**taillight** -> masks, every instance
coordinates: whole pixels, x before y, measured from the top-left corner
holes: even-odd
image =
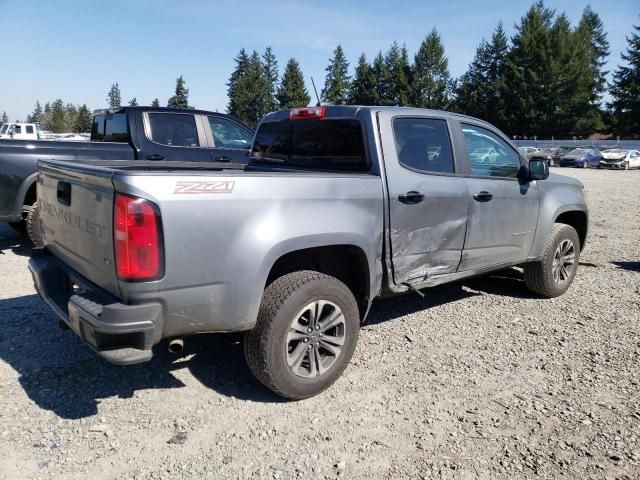
[[[289,118],[290,120],[303,119],[320,119],[326,117],[326,109],[324,106],[314,107],[294,108],[290,110]]]
[[[147,281],[160,278],[163,274],[163,251],[159,211],[156,205],[144,199],[117,193],[115,199],[114,232],[116,268],[119,279],[133,281]]]

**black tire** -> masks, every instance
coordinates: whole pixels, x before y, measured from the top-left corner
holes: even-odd
[[[44,246],[40,224],[40,220],[39,209],[36,201],[31,207],[27,215],[26,220],[26,228],[29,238],[34,245],[35,246]]]
[[[245,357],[250,370],[261,383],[278,395],[291,400],[304,399],[318,394],[333,384],[341,375],[351,359],[356,346],[360,325],[359,310],[353,294],[345,284],[333,277],[315,271],[303,270],[282,276],[269,285],[264,293],[255,328],[245,334]],[[295,374],[287,361],[290,354],[288,335],[299,312],[315,301],[327,301],[337,306],[342,312],[344,319],[342,331],[344,342],[339,353],[325,371],[312,378],[304,378]]]
[[[542,261],[528,263],[524,267],[524,278],[527,288],[532,292],[547,298],[552,298],[562,295],[570,286],[575,276],[578,267],[580,254],[580,241],[576,230],[572,227],[565,224],[558,223],[554,225],[544,250]],[[566,280],[559,282],[554,279],[554,260],[561,244],[566,241],[572,242],[574,257],[570,268],[566,269],[568,275]]]

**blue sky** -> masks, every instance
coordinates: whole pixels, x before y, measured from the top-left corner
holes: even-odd
[[[362,51],[371,59],[380,49],[386,50],[394,40],[406,44],[412,57],[427,33],[435,26],[442,36],[452,76],[459,76],[465,71],[481,39],[489,37],[500,19],[509,35],[532,1],[463,0],[440,2],[423,0],[369,1],[218,0],[105,0],[101,1],[35,0],[28,2],[0,0],[0,33],[4,46],[0,59],[0,111],[7,111],[11,120],[22,119],[31,112],[37,98],[43,103],[58,98],[95,109],[105,106],[106,93],[113,82],[119,82],[124,102],[135,96],[142,105],[158,97],[163,105],[171,95],[178,75],[183,74],[190,92],[190,103],[198,108],[225,111],[227,101],[225,84],[233,67],[233,58],[241,47],[262,51],[271,44],[282,68],[289,57],[298,58],[311,93],[310,76],[320,87],[324,80],[324,69],[335,46],[341,42],[351,64]],[[611,46],[609,69],[613,70],[626,46],[625,36],[631,34],[632,24],[640,23],[638,0],[546,1],[546,5],[567,13],[572,22],[577,22],[584,7],[589,3],[602,16]]]

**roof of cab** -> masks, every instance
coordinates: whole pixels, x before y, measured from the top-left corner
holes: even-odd
[[[472,120],[475,122],[483,123],[495,129],[496,127],[481,119],[453,112],[423,108],[400,106],[372,106],[350,105],[321,105],[325,107],[327,117],[356,117],[357,113],[361,111],[377,112],[380,111],[389,111],[393,113],[402,114],[406,115],[412,113],[443,118],[454,118],[458,120]],[[286,109],[267,114],[261,121],[274,121],[289,119],[289,112],[294,109]],[[314,108],[313,106],[299,108]]]

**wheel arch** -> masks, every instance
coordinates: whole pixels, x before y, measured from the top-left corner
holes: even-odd
[[[585,211],[579,210],[568,210],[557,215],[553,223],[560,223],[568,225],[574,228],[578,234],[580,242],[580,250],[582,251],[585,246],[588,230],[588,217]]]
[[[37,171],[27,177],[22,183],[19,188],[16,197],[15,211],[22,213],[22,207],[25,205],[32,205],[37,199],[36,185]]]
[[[364,319],[371,303],[371,273],[367,255],[362,247],[349,243],[336,244],[306,247],[288,251],[279,255],[269,268],[264,287],[265,288],[275,280],[286,274],[301,270],[314,270],[334,277],[341,281],[350,289],[357,301],[361,318]]]

